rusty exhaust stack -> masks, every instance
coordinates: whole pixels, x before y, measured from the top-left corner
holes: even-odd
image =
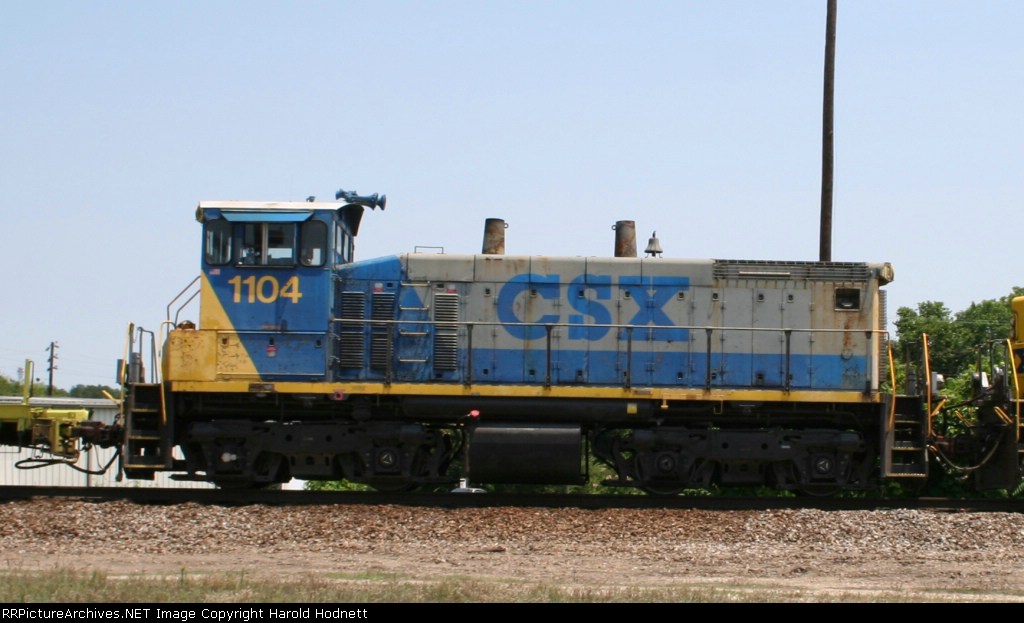
[[[615,245],[615,257],[637,257],[635,225],[635,221],[617,221],[613,228],[616,232]]]
[[[496,218],[487,218],[485,224],[485,229],[482,250],[482,254],[495,255],[505,255],[505,229],[508,227],[504,220]]]

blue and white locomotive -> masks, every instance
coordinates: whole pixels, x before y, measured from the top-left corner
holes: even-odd
[[[813,493],[872,488],[885,478],[922,479],[927,475],[928,413],[884,388],[889,379],[884,286],[894,278],[888,263],[670,259],[637,256],[628,221],[622,221],[614,257],[506,256],[502,220],[488,220],[481,254],[411,253],[355,261],[353,244],[366,208],[385,208],[385,198],[339,191],[336,202],[201,202],[195,215],[203,229],[198,322],[170,320],[160,341],[160,378],[147,380],[141,370],[141,340],[133,343],[127,367],[123,461],[128,477],[149,478],[159,470],[227,486],[258,486],[295,479],[347,480],[393,490],[456,483],[585,483],[595,463],[608,467],[607,484],[638,487],[657,494],[711,485],[764,485]]]

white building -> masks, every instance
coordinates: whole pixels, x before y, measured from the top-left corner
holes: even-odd
[[[57,458],[46,454],[9,446],[0,446],[0,485],[6,486],[105,487],[119,486],[140,487],[212,488],[212,484],[171,480],[167,474],[157,474],[153,481],[123,479],[118,482],[118,460],[110,461],[115,456],[116,448],[92,448],[87,452],[83,452],[75,464],[80,470],[64,464],[45,465],[45,461]],[[59,397],[34,397],[30,399],[30,406],[66,409],[88,409],[91,414],[90,419],[109,424],[113,423],[119,411],[119,405],[111,400]],[[22,397],[0,397],[0,404],[21,404]],[[98,471],[111,462],[109,469],[103,475],[86,473]]]

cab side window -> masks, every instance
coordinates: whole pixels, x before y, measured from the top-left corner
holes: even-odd
[[[242,229],[242,235],[240,243],[240,254],[239,263],[243,265],[260,265],[265,263],[265,242],[263,234],[264,228],[262,224],[250,223],[246,223]]]
[[[295,261],[295,223],[244,223],[241,234],[239,264],[244,265],[293,265]]]
[[[329,231],[326,223],[312,219],[304,222],[257,222],[231,223],[223,219],[207,222],[205,247],[207,263],[225,264],[233,259],[240,266],[294,266],[298,265],[310,267],[324,266],[328,260]]]
[[[233,255],[232,247],[231,225],[226,219],[216,219],[206,223],[204,242],[204,255],[206,263],[213,265],[224,265],[230,262]]]
[[[352,251],[353,243],[352,238],[344,228],[340,224],[336,224],[335,231],[335,261],[338,263],[348,263],[352,261]]]
[[[293,265],[295,261],[295,225],[291,223],[274,223],[266,225],[267,231],[267,263],[274,265]]]
[[[327,246],[327,231],[325,223],[318,221],[307,221],[302,224],[300,240],[301,241],[300,258],[301,264],[305,266],[322,266],[325,261]]]

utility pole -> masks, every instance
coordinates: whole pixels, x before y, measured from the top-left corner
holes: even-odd
[[[825,262],[831,261],[833,185],[834,153],[834,87],[836,24],[837,0],[827,0],[826,37],[824,72],[823,117],[822,169],[820,240],[820,261]]]
[[[48,348],[49,353],[48,362],[49,360],[48,373],[49,373],[47,395],[52,397],[53,393],[53,380],[54,372],[57,368],[56,363],[57,356],[56,351],[59,346],[58,342],[52,341]]]

